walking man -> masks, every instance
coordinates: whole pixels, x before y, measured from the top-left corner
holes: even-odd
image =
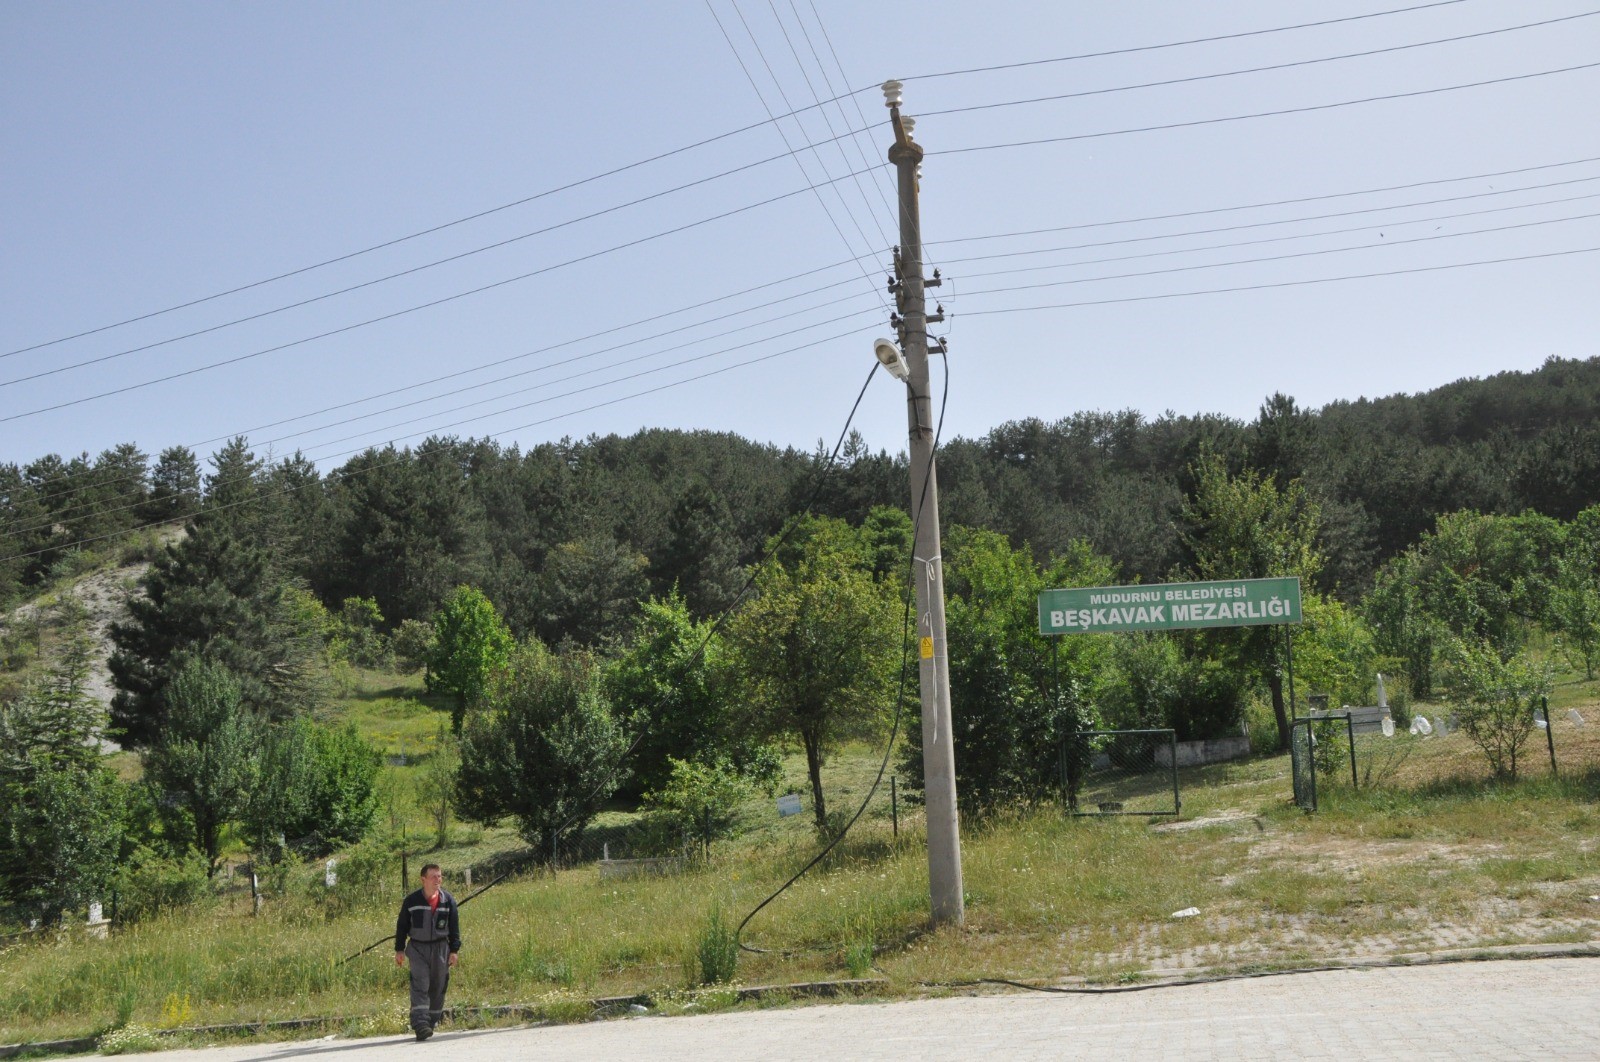
[[[456,966],[461,943],[457,901],[441,887],[442,873],[438,864],[428,863],[421,870],[421,887],[403,900],[397,921],[395,940],[395,962],[398,967],[410,963],[410,1020],[418,1042],[428,1039],[441,1018],[451,968]]]

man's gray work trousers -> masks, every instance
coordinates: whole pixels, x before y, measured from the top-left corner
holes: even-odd
[[[432,1029],[442,1018],[444,1000],[450,972],[448,941],[444,939],[423,943],[412,938],[405,944],[410,973],[410,1019],[413,1030]]]

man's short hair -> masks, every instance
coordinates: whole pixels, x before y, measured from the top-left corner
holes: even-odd
[[[435,863],[426,863],[421,869],[419,876],[426,877],[430,871],[437,870],[441,870],[439,864]]]

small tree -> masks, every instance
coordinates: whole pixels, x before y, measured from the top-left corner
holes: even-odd
[[[426,656],[426,686],[430,693],[452,694],[452,728],[459,733],[466,708],[482,697],[493,675],[507,665],[515,642],[492,603],[475,586],[458,586],[434,618],[435,639]]]
[[[1490,643],[1456,640],[1450,647],[1449,688],[1458,705],[1457,711],[1460,727],[1483,750],[1495,779],[1514,781],[1518,775],[1518,757],[1534,732],[1534,707],[1549,693],[1551,679],[1548,667],[1533,663],[1524,653],[1505,658]]]
[[[826,755],[841,739],[866,732],[881,723],[889,704],[902,649],[898,611],[891,587],[872,578],[862,545],[849,525],[827,518],[809,518],[780,556],[767,564],[757,577],[758,596],[735,617],[729,633],[759,726],[767,733],[796,737],[805,752],[817,829],[829,829],[821,773]]]
[[[1584,666],[1587,680],[1594,680],[1596,665],[1600,660],[1600,573],[1572,559],[1559,563],[1549,605],[1551,625],[1564,637],[1564,648],[1572,663]]]
[[[165,691],[165,725],[144,759],[146,777],[165,797],[176,818],[185,821],[193,847],[204,855],[214,874],[220,853],[222,829],[246,809],[262,736],[262,726],[257,716],[243,704],[239,682],[227,669],[203,660],[192,660],[180,670]]]
[[[16,701],[0,706],[0,890],[11,902],[34,906],[47,922],[57,919],[63,911],[104,895],[115,869],[123,834],[124,787],[101,761],[96,739],[104,714],[97,703],[83,695],[77,668],[70,660],[58,667],[48,680],[26,690]]]
[[[423,765],[417,784],[416,797],[418,804],[433,822],[435,833],[435,848],[442,848],[448,843],[451,814],[456,808],[455,781],[460,765],[459,743],[449,727],[441,723],[438,729],[434,749]]]
[[[601,690],[599,670],[591,654],[576,650],[556,656],[535,641],[520,647],[507,668],[496,676],[479,709],[469,713],[461,735],[461,758],[455,786],[461,816],[490,825],[508,815],[516,820],[519,833],[543,857],[553,857],[558,837],[578,838],[603,799],[615,788],[626,741]]]
[[[734,835],[739,824],[741,805],[753,794],[753,785],[734,767],[725,761],[696,763],[670,758],[670,775],[663,786],[644,795],[644,806],[659,815],[673,834],[692,838],[707,848],[712,841]]]

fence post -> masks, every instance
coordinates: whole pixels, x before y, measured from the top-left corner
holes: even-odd
[[[1552,771],[1552,777],[1558,777],[1558,771],[1556,753],[1553,740],[1553,717],[1549,709],[1548,696],[1544,695],[1541,699],[1545,722],[1545,729]]]
[[[409,889],[409,879],[408,856],[403,847],[401,852],[402,876],[402,882],[401,891],[403,897]]]
[[[895,775],[891,775],[891,815],[893,838],[898,839],[898,815],[897,792],[897,779]]]
[[[1174,799],[1174,814],[1175,818],[1181,817],[1181,800],[1178,775],[1178,757],[1176,751],[1176,734],[1175,729],[1169,732],[1169,742],[1171,769],[1171,776]]]
[[[1353,729],[1353,713],[1346,712],[1346,717],[1348,742],[1349,746],[1353,789],[1359,789],[1356,759],[1356,750]]]

